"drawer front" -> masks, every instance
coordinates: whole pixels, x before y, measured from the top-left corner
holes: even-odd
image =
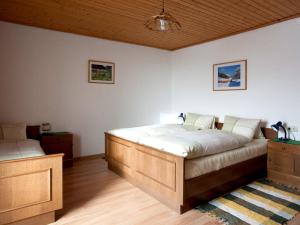
[[[58,142],[63,143],[67,143],[72,144],[73,140],[72,141],[73,137],[72,139],[72,134],[65,134],[67,135],[57,136],[56,138]]]
[[[268,155],[268,169],[274,170],[279,172],[292,174],[293,172],[294,174],[294,160],[293,155],[286,153],[277,151],[273,151],[270,149],[269,148]]]
[[[72,143],[73,141],[73,135],[71,134],[67,134],[63,135],[56,135],[50,136],[52,135],[46,136],[42,136],[42,142],[45,143]]]
[[[289,148],[285,145],[287,144],[276,142],[277,143],[273,142],[269,142],[268,145],[268,149],[276,151],[285,151]]]
[[[42,138],[41,142],[44,144],[52,144],[53,142],[53,144],[58,142],[57,138],[54,136],[42,136]]]

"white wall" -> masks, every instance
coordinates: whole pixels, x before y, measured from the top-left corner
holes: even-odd
[[[6,122],[25,121],[32,124],[39,124],[45,121],[51,122],[54,131],[70,131],[76,135],[75,146],[75,155],[88,155],[104,152],[104,131],[114,128],[136,126],[155,123],[159,122],[159,112],[170,110],[171,98],[170,52],[156,49],[87,37],[8,23],[0,21],[0,66],[1,70],[0,79],[0,122]],[[102,84],[92,84],[87,82],[88,74],[88,59],[101,60],[115,62],[116,66],[116,84],[112,85]]]
[[[208,43],[171,52],[145,47],[87,37],[8,23],[0,21],[0,102],[0,122],[26,121],[33,125],[46,121],[51,123],[55,131],[71,131],[76,135],[75,144],[75,155],[88,155],[104,152],[103,132],[108,129],[158,123],[160,112],[195,112],[213,114],[219,117],[222,122],[225,114],[247,117],[260,118],[270,123],[282,120],[290,125],[300,127],[299,106],[300,93],[299,89],[300,77],[298,66],[300,62],[300,18]],[[212,92],[212,64],[240,59],[248,59],[248,91]],[[88,59],[111,61],[116,63],[116,85],[92,84],[87,82]]]
[[[296,19],[241,34],[223,39],[175,51],[172,55],[172,111],[188,111],[202,113],[213,114],[218,116],[222,122],[224,115],[234,115],[244,117],[260,118],[271,124],[279,120],[283,120],[290,126],[296,126],[300,127],[300,115],[299,117],[300,106],[299,102],[300,96],[300,74],[299,70],[300,62],[300,18]],[[241,59],[247,59],[248,65],[248,90],[244,91],[226,91],[212,92],[212,64],[232,61]]]

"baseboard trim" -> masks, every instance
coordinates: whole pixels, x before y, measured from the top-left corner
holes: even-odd
[[[35,216],[25,219],[11,223],[7,224],[10,225],[46,225],[55,222],[55,211],[43,214],[36,216]]]
[[[105,153],[99,153],[101,154],[97,154],[85,156],[76,157],[75,156],[74,161],[79,161],[91,159],[97,159],[99,158],[104,159],[105,157]]]

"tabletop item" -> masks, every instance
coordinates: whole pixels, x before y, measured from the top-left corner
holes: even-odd
[[[272,130],[273,129],[278,133],[280,131],[280,127],[284,132],[284,138],[278,138],[283,141],[288,141],[289,139],[287,137],[287,132],[281,121],[279,121],[275,124],[271,125]]]
[[[51,131],[51,124],[48,122],[44,122],[46,123],[42,123],[41,128],[41,129],[43,132],[47,132]]]

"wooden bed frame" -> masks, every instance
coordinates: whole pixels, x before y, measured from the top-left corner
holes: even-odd
[[[260,177],[266,176],[267,159],[266,154],[219,170],[190,179],[185,180],[184,176],[185,162],[185,158],[168,153],[163,151],[139,144],[105,133],[105,152],[108,163],[108,168],[126,179],[146,192],[150,194],[169,207],[181,214],[193,208],[201,203],[229,192]],[[275,138],[277,134],[272,129],[266,128],[261,129],[267,139]],[[222,123],[216,123],[216,128],[221,129],[223,125]]]
[[[62,160],[63,154],[55,154],[36,157],[11,160],[0,161],[0,225],[9,223],[15,225],[28,224],[32,225],[36,224],[41,225],[55,222],[54,211],[62,208]],[[39,126],[27,126],[27,137],[33,139],[39,139]]]

